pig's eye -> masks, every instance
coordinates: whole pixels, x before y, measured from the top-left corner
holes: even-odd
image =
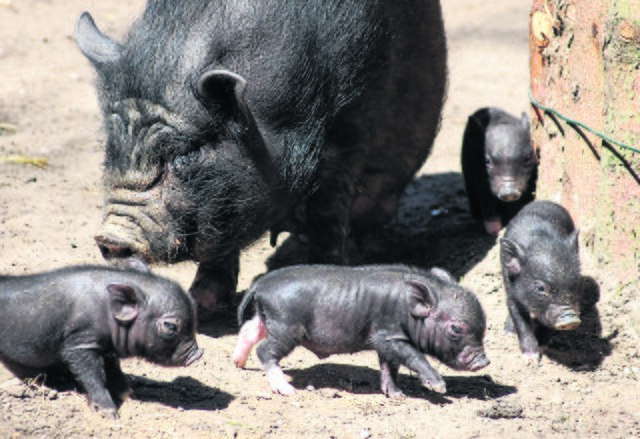
[[[461,336],[464,332],[464,329],[460,326],[455,324],[451,324],[449,327],[449,335],[452,339],[456,339]]]
[[[197,161],[200,154],[200,150],[195,150],[183,155],[176,157],[173,161],[173,167],[176,173],[180,173],[184,171],[188,167]]]
[[[161,335],[167,338],[174,337],[179,331],[179,326],[176,322],[168,320],[163,320],[159,322],[159,330]]]
[[[547,289],[545,282],[537,281],[535,283],[534,281],[533,289],[534,293],[535,293],[540,296],[548,296]]]

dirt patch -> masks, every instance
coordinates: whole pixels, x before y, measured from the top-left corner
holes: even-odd
[[[484,236],[469,217],[459,166],[460,141],[467,116],[481,106],[498,105],[515,114],[528,109],[528,3],[505,0],[446,0],[444,5],[450,52],[450,90],[441,130],[432,157],[406,193],[396,220],[381,234],[370,239],[360,262],[404,262],[426,267],[438,265],[450,270],[481,298],[490,322],[485,346],[492,365],[480,373],[458,373],[432,361],[445,378],[449,393],[440,396],[421,387],[418,378],[402,368],[398,383],[408,397],[395,401],[382,396],[376,353],[369,352],[320,360],[300,347],[281,364],[299,392],[291,398],[272,395],[254,354],[245,370],[236,370],[231,359],[238,329],[232,317],[224,314],[200,328],[199,343],[206,350],[202,360],[186,369],[166,369],[134,359],[122,362],[135,394],[121,406],[119,421],[104,420],[87,409],[85,395],[72,390],[53,390],[36,381],[19,382],[0,368],[0,437],[337,437],[362,438],[463,437],[626,437],[640,436],[640,353],[627,310],[638,289],[638,284],[622,284],[595,266],[588,252],[583,252],[583,270],[593,294],[579,331],[552,338],[541,367],[524,367],[515,337],[502,334],[507,313],[495,239]],[[42,169],[28,165],[0,163],[0,271],[4,274],[31,273],[77,263],[103,263],[92,238],[100,222],[102,193],[100,188],[101,144],[100,121],[93,86],[93,73],[74,45],[72,36],[75,20],[83,9],[91,10],[106,32],[120,36],[143,6],[143,2],[0,0],[0,122],[11,128],[0,130],[0,156],[17,155],[48,158],[49,167]],[[275,253],[264,238],[243,254],[240,289],[246,289],[254,277],[267,269],[299,261],[296,240],[283,238]],[[193,263],[156,269],[188,286],[196,270]]]

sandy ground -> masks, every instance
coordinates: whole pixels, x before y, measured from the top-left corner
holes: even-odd
[[[237,370],[230,361],[238,327],[225,315],[200,329],[199,344],[206,350],[203,359],[187,369],[166,369],[134,359],[123,362],[136,396],[121,407],[119,421],[105,420],[88,410],[83,393],[50,390],[36,382],[18,382],[0,367],[0,437],[249,437],[390,438],[453,437],[466,438],[525,437],[599,437],[627,438],[640,436],[640,348],[630,329],[624,306],[638,292],[638,285],[622,285],[595,265],[583,251],[583,267],[592,295],[601,301],[584,313],[582,329],[555,339],[540,367],[525,367],[515,337],[502,334],[506,310],[495,240],[481,235],[469,217],[459,166],[460,141],[467,116],[481,106],[496,105],[514,113],[528,110],[528,2],[508,0],[444,0],[450,55],[450,89],[440,134],[431,158],[407,192],[396,220],[371,244],[364,261],[405,262],[427,267],[439,265],[449,269],[480,297],[490,320],[485,346],[492,365],[479,373],[458,373],[431,361],[445,377],[449,393],[440,396],[425,390],[408,370],[402,368],[399,383],[409,397],[398,400],[387,399],[380,393],[377,356],[370,352],[319,360],[301,347],[281,363],[299,393],[289,398],[272,395],[255,355],[250,358],[247,370]],[[0,156],[19,155],[47,158],[49,167],[0,163],[0,273],[15,275],[36,272],[72,264],[103,262],[92,238],[101,220],[100,162],[102,137],[91,68],[76,48],[72,37],[75,20],[82,10],[89,9],[107,34],[120,36],[144,5],[141,0],[127,2],[20,0],[0,0]],[[291,243],[286,241],[274,253],[264,238],[243,254],[239,291],[247,288],[253,277],[287,259]],[[188,286],[196,269],[192,263],[156,269]]]

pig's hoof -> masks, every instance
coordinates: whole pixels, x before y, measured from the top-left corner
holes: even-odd
[[[524,353],[523,352],[522,357],[524,361],[527,366],[538,366],[540,363],[540,355],[539,353],[535,353],[527,352],[529,353]]]
[[[286,379],[281,369],[276,369],[274,368],[266,373],[269,382],[273,392],[285,396],[290,396],[296,393],[295,389]]]
[[[494,219],[492,220],[488,220],[484,222],[484,225],[486,233],[493,236],[498,235],[502,227],[501,221],[498,219]]]
[[[246,357],[242,357],[235,354],[234,353],[233,360],[233,361],[236,367],[244,369],[247,359]]]
[[[387,397],[391,399],[398,399],[405,398],[406,396],[401,390],[397,389],[392,389],[394,390],[387,390],[384,392]]]
[[[288,383],[283,383],[285,384],[280,384],[276,387],[272,385],[272,391],[275,393],[285,396],[291,396],[295,394],[296,392],[295,388],[290,384]]]
[[[119,418],[119,416],[116,408],[107,407],[103,407],[95,403],[90,404],[95,412],[96,412],[102,417],[106,419],[112,419],[114,420]]]
[[[440,382],[425,382],[427,381],[423,382],[423,386],[432,391],[437,393],[444,394],[446,393],[446,385],[444,381]]]

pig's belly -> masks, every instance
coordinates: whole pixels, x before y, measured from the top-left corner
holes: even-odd
[[[372,348],[365,343],[359,342],[346,344],[344,343],[337,343],[329,341],[324,341],[320,342],[315,340],[303,339],[302,344],[308,350],[315,354],[318,358],[323,359],[335,354],[355,353],[364,350],[368,350]]]

